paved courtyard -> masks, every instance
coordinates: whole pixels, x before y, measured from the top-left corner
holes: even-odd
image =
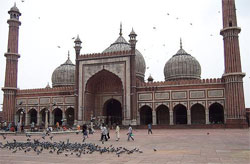
[[[115,147],[119,147],[121,146],[130,149],[138,148],[144,152],[142,153],[122,154],[118,157],[115,153],[105,153],[101,154],[97,152],[90,154],[85,154],[80,157],[73,155],[66,156],[63,153],[58,155],[56,153],[52,154],[47,151],[44,151],[38,155],[33,151],[27,152],[25,155],[24,151],[18,151],[15,153],[11,153],[14,150],[0,149],[0,164],[5,164],[9,163],[18,164],[27,164],[64,163],[69,163],[108,164],[110,163],[115,164],[172,164],[198,164],[200,163],[219,164],[223,163],[228,164],[234,163],[241,164],[250,164],[250,129],[218,129],[214,130],[210,129],[202,130],[204,129],[190,129],[182,130],[184,129],[166,130],[153,130],[153,135],[148,135],[146,130],[139,129],[141,130],[134,130],[135,141],[127,141],[127,130],[121,130],[121,138],[119,142],[115,141],[115,131],[111,129],[111,139],[103,144],[99,141],[100,137],[100,131],[97,131],[94,135],[90,135],[86,142],[89,143],[94,143],[106,148],[111,145]],[[52,134],[54,137],[52,142],[67,141],[68,138],[72,142],[82,142],[82,134]],[[26,141],[26,135],[8,135],[5,141],[1,135],[0,140],[4,145],[7,141],[12,142],[14,138],[18,141]],[[41,135],[31,136],[32,139],[36,138],[44,141],[41,137]],[[45,141],[50,141],[49,137],[45,137]]]

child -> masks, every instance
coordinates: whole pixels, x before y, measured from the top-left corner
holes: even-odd
[[[127,133],[128,137],[128,142],[130,139],[131,138],[134,142],[134,138],[132,137],[133,133],[132,135],[132,129],[131,125],[129,125],[128,134]]]

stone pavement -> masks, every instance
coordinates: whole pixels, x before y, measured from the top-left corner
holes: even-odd
[[[25,154],[23,151],[17,151],[16,153],[12,153],[12,151],[0,149],[0,164],[34,164],[57,163],[68,163],[72,164],[76,163],[101,164],[150,164],[211,164],[230,164],[234,163],[241,164],[250,164],[250,130],[248,129],[199,129],[193,129],[155,130],[153,128],[153,135],[148,135],[146,130],[139,129],[141,130],[134,130],[135,141],[127,141],[127,130],[121,130],[121,137],[120,141],[115,141],[115,131],[111,129],[111,139],[103,144],[99,141],[100,137],[100,131],[97,131],[94,135],[90,135],[86,142],[96,143],[101,146],[107,146],[112,145],[116,147],[122,146],[131,149],[136,147],[143,151],[143,153],[123,154],[119,157],[115,154],[109,153],[102,154],[95,152],[92,154],[85,154],[80,157],[73,155],[67,157],[63,154],[58,155],[49,153],[45,151],[38,155],[34,152],[29,152]],[[69,138],[71,142],[82,142],[82,133],[78,134],[79,135],[67,133],[69,134],[54,134],[54,138],[53,141],[65,141]],[[7,139],[5,141],[1,135],[0,138],[0,142],[5,143],[8,141],[13,141],[14,137],[18,141],[26,141],[25,135],[7,135]],[[30,138],[40,138],[42,137],[37,135]],[[50,141],[48,137],[45,140]]]

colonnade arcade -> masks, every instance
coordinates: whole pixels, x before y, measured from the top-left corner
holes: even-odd
[[[224,109],[222,105],[216,102],[212,104],[206,109],[202,104],[197,103],[193,105],[188,110],[186,106],[182,104],[178,104],[174,106],[172,110],[171,110],[165,105],[164,104],[160,105],[154,110],[148,105],[144,105],[140,108],[138,112],[140,125],[146,125],[150,123],[154,125],[166,125],[187,124],[223,124],[225,119],[224,116]]]
[[[40,111],[35,108],[30,108],[27,112],[26,110],[22,108],[18,109],[15,115],[15,124],[17,125],[18,122],[23,122],[21,123],[25,126],[28,126],[32,124],[33,121],[36,126],[45,126],[46,120],[49,122],[47,122],[49,126],[54,126],[57,122],[61,125],[65,125],[72,126],[74,123],[74,109],[73,107],[69,107],[64,110],[58,107],[56,107],[52,110],[48,110],[48,108],[44,107],[45,108],[40,108]]]

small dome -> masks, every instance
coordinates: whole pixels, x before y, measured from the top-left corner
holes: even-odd
[[[201,67],[199,63],[194,57],[187,53],[186,53],[184,49],[182,49],[182,43],[179,51],[165,64],[164,71],[165,79],[166,81],[170,80],[187,79],[200,79],[201,71]]]
[[[46,87],[44,88],[51,88],[49,84],[49,82],[48,82]]]
[[[147,82],[153,82],[154,79],[153,78],[151,75],[152,74],[150,74],[147,80],[149,81]]]
[[[16,2],[12,8],[11,8],[9,12],[13,12],[12,11],[20,13],[18,8],[16,6]]]
[[[110,52],[121,51],[130,50],[130,44],[126,41],[122,35],[121,28],[120,31],[120,35],[117,40],[106,49],[102,52],[105,53]],[[146,69],[146,66],[144,58],[140,52],[136,49],[135,55],[136,67],[136,76],[144,80],[145,73]]]
[[[52,86],[54,87],[67,86],[71,86],[75,85],[75,66],[72,62],[69,57],[68,57],[67,61],[55,69],[52,75]]]

